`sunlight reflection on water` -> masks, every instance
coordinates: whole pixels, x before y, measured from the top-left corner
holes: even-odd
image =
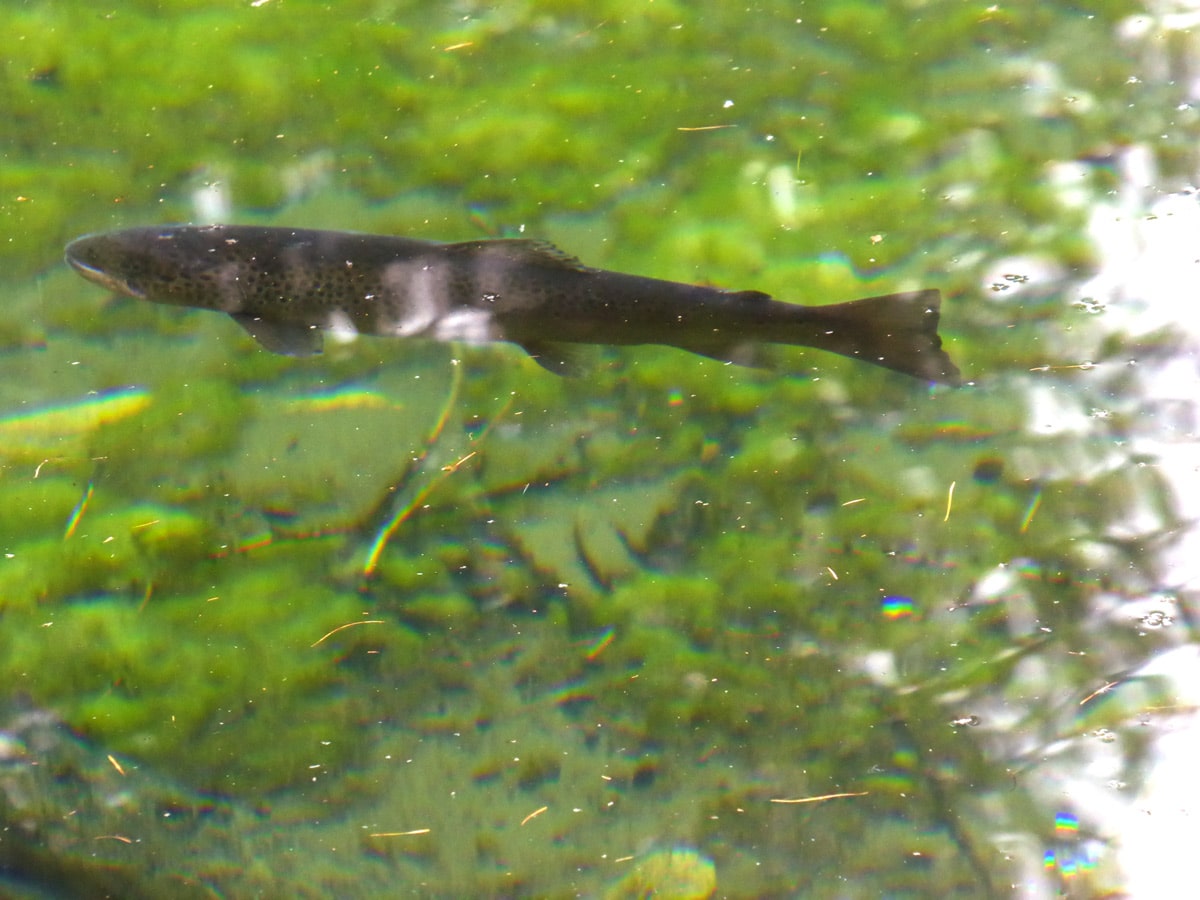
[[[1179,344],[1177,353],[1167,359],[1139,366],[1142,415],[1129,438],[1172,487],[1178,515],[1185,522],[1200,519],[1200,450],[1195,429],[1200,382],[1195,352],[1200,343],[1200,312],[1195,304],[1200,244],[1200,199],[1193,191],[1154,197],[1151,186],[1158,182],[1151,154],[1144,148],[1131,148],[1122,163],[1123,182],[1113,203],[1093,209],[1089,231],[1103,263],[1097,276],[1078,288],[1079,297],[1093,297],[1104,303],[1106,325],[1134,338],[1166,330]],[[1163,652],[1131,675],[1161,675],[1169,681],[1178,707],[1162,721],[1144,789],[1122,810],[1111,809],[1107,825],[1119,841],[1119,855],[1128,878],[1129,897],[1174,896],[1188,876],[1193,814],[1200,805],[1200,785],[1193,762],[1200,757],[1200,720],[1194,711],[1200,704],[1200,650],[1192,643]],[[1194,527],[1174,536],[1161,553],[1168,590],[1190,590],[1200,575],[1200,532]]]

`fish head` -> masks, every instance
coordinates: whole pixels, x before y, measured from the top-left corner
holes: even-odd
[[[237,312],[241,307],[241,292],[238,288],[238,261],[231,258],[227,240],[220,226],[201,228],[168,226],[134,228],[83,236],[67,244],[64,259],[84,278],[120,294],[165,304],[222,309],[228,312]]]

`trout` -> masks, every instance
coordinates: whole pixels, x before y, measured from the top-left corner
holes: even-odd
[[[520,346],[544,368],[563,375],[575,373],[577,346],[659,344],[742,365],[761,365],[756,348],[764,344],[796,345],[836,353],[929,382],[960,384],[959,371],[942,348],[938,333],[940,293],[932,288],[817,306],[780,302],[757,290],[731,291],[592,268],[547,242],[524,239],[496,239],[449,243],[350,232],[233,225],[140,227],[80,237],[66,247],[66,261],[83,277],[123,295],[164,304],[225,312],[267,350],[296,357],[322,352],[323,331],[472,342],[506,341]]]

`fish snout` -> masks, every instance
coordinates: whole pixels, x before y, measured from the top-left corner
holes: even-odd
[[[104,236],[85,236],[69,243],[65,249],[65,260],[76,272],[89,281],[111,290],[138,298],[145,298],[145,291],[127,278],[123,278],[106,268],[103,258],[102,247],[97,244]]]

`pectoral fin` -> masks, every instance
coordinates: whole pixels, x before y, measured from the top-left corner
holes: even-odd
[[[241,326],[259,345],[272,352],[286,356],[303,357],[322,353],[323,335],[319,329],[300,324],[268,321],[262,318],[244,314],[231,314],[231,318]]]
[[[535,362],[547,371],[560,376],[578,377],[585,373],[587,367],[584,353],[575,345],[546,342],[544,343],[525,343],[521,345]]]

